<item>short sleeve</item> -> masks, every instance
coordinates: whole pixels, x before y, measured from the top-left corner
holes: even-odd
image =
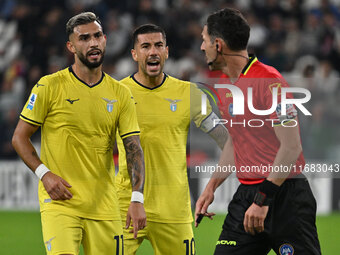
[[[191,118],[194,122],[197,127],[200,128],[202,124],[202,122],[210,116],[212,112],[212,108],[209,101],[207,97],[205,99],[206,105],[206,109],[202,109],[202,105],[204,108],[204,104],[202,104],[202,95],[204,95],[204,93],[198,88],[196,84],[191,83],[190,86],[190,110]],[[202,110],[206,110],[206,114],[202,114]]]
[[[48,113],[50,99],[48,82],[46,77],[42,77],[39,81],[33,88],[29,97],[21,113],[20,118],[26,122],[35,125],[41,126],[44,122],[45,118]]]
[[[121,84],[120,85],[122,86],[121,105],[121,111],[119,116],[118,125],[119,134],[122,139],[126,138],[133,135],[138,135],[140,134],[140,130],[138,124],[136,112],[135,102],[133,97],[130,91],[125,85]]]
[[[276,77],[278,78],[274,78],[268,79],[266,80],[266,84],[264,87],[265,90],[263,94],[264,94],[264,99],[265,109],[268,109],[272,107],[273,101],[275,95],[274,90],[277,90],[277,105],[274,112],[270,115],[270,119],[274,119],[278,121],[274,121],[274,125],[280,125],[283,121],[285,122],[290,120],[296,118],[297,114],[297,112],[293,104],[288,104],[284,107],[286,107],[286,115],[282,115],[282,101],[281,103],[282,95],[282,88],[286,88],[290,87],[289,85],[283,77]],[[287,93],[286,96],[287,99],[291,99],[294,98],[292,93]]]

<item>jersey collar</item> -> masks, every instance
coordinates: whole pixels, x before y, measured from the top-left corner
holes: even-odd
[[[94,84],[91,86],[79,78],[74,72],[72,68],[72,66],[71,66],[68,68],[71,73],[81,82],[90,88],[92,88],[96,86],[101,83],[105,75],[103,71],[102,73],[102,76],[100,80],[95,84]]]
[[[245,76],[253,64],[257,61],[257,57],[253,54],[250,54],[249,57],[248,63],[246,65],[243,69],[241,73]]]
[[[157,89],[157,88],[161,87],[164,83],[166,79],[169,76],[165,73],[163,73],[164,75],[162,82],[157,86],[152,88],[150,88],[142,84],[136,80],[134,76],[137,72],[133,73],[130,77],[131,78],[139,85],[144,88],[151,90]]]

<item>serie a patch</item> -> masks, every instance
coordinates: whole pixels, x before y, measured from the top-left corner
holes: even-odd
[[[37,99],[37,95],[33,93],[32,93],[29,99],[28,106],[27,104],[27,109],[32,110],[33,110],[34,105]]]

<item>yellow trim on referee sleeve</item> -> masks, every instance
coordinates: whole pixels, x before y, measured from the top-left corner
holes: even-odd
[[[273,124],[273,126],[282,126],[282,122],[279,123],[281,124]],[[289,121],[285,121],[284,124],[292,122],[294,120],[287,120]]]

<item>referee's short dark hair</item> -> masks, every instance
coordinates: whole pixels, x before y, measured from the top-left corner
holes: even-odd
[[[98,23],[101,27],[101,23],[98,17],[92,12],[83,12],[70,18],[66,25],[66,33],[68,38],[74,31],[74,29],[76,26],[83,25],[94,22],[98,22]]]
[[[240,11],[232,8],[224,8],[210,15],[207,19],[207,31],[212,41],[216,38],[220,38],[224,40],[227,45],[231,50],[235,51],[246,50],[249,38],[250,30],[248,23]]]
[[[161,33],[163,37],[165,42],[166,42],[166,34],[163,28],[154,24],[145,24],[136,28],[133,33],[132,38],[133,45],[132,46],[134,49],[135,44],[138,40],[138,35],[142,34],[155,33]]]

